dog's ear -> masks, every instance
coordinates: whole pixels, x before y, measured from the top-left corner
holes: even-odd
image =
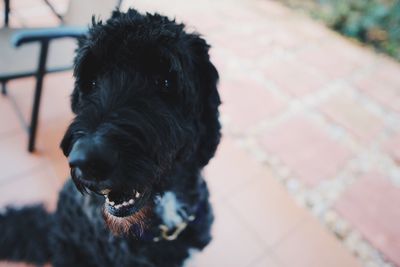
[[[198,86],[197,91],[199,92],[200,106],[200,122],[199,126],[200,136],[199,145],[197,151],[197,156],[201,167],[205,166],[214,155],[221,138],[218,107],[221,103],[217,87],[219,76],[215,66],[211,63],[208,51],[210,47],[200,36],[193,34],[190,39],[190,48],[193,55],[192,59],[194,64],[195,70],[197,74]]]
[[[76,50],[76,54],[74,60],[74,69],[73,74],[75,78],[75,82],[74,89],[71,96],[71,107],[73,112],[76,113],[78,112],[79,104],[81,96],[82,87],[84,86],[84,80],[86,80],[85,76],[88,71],[90,63],[90,49],[88,39],[85,35],[84,37],[80,38],[78,44],[78,49]]]
[[[132,19],[137,16],[141,16],[140,15],[135,9],[131,8],[129,8],[126,12],[122,12],[118,9],[120,8],[115,8],[117,9],[113,10],[111,17],[109,20],[117,19],[123,17]]]
[[[94,45],[95,41],[89,36],[97,36],[101,35],[101,27],[96,27],[102,25],[101,21],[96,22],[94,16],[92,19],[92,26],[89,30],[89,33],[78,40],[78,46],[74,60],[74,65],[73,74],[75,78],[75,84],[74,89],[71,96],[71,107],[73,112],[77,113],[79,108],[79,104],[82,93],[88,92],[95,84],[95,79],[98,72],[100,64],[99,63],[91,50]]]

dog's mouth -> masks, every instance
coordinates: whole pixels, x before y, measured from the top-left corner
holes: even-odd
[[[77,189],[82,193],[90,191],[96,194],[103,195],[105,199],[104,207],[106,212],[113,216],[118,217],[128,217],[133,215],[141,210],[147,203],[151,195],[151,189],[146,189],[138,190],[128,186],[124,189],[114,189],[112,185],[108,182],[95,182],[87,180],[82,179],[80,175],[78,175],[75,169],[71,169],[71,177]]]
[[[107,212],[113,216],[118,217],[128,217],[133,215],[141,210],[146,204],[151,195],[150,191],[144,191],[140,192],[140,191],[134,189],[126,190],[116,190],[106,189],[101,191],[101,193],[105,198],[105,208],[106,212]]]
[[[149,200],[151,196],[151,190],[145,190],[141,191],[133,189],[127,190],[113,190],[108,189],[99,191],[105,198],[104,206],[102,210],[103,217],[107,226],[114,234],[118,236],[130,233],[139,236],[143,233],[147,226],[146,223],[151,213],[152,206]]]
[[[143,187],[137,189],[131,185],[113,186],[111,179],[103,181],[90,181],[86,179],[83,179],[71,168],[71,177],[77,189],[83,194],[89,192],[89,191],[104,197],[104,204],[102,210],[102,214],[106,224],[111,231],[116,235],[121,235],[133,233],[135,235],[141,235],[148,225],[146,223],[152,215],[153,202],[151,201],[153,194],[153,190],[151,186]]]

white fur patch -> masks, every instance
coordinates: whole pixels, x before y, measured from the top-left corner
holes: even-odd
[[[0,215],[2,215],[6,214],[6,210],[7,211],[5,207],[0,207]]]
[[[182,205],[181,204],[174,193],[169,191],[164,194],[160,199],[158,205],[157,203],[156,211],[157,213],[163,221],[164,224],[170,229],[183,222],[183,220],[178,211],[181,210]]]
[[[198,266],[197,258],[199,254],[199,250],[197,249],[190,248],[188,252],[189,252],[189,257],[184,261],[183,266],[186,267],[194,267]]]

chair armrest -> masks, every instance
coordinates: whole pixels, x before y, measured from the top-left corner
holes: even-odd
[[[61,26],[61,27],[50,28],[40,29],[33,29],[21,30],[14,33],[11,39],[12,44],[17,47],[25,43],[36,42],[50,41],[50,40],[68,37],[73,38],[79,38],[85,35],[88,31],[88,27],[65,27]]]

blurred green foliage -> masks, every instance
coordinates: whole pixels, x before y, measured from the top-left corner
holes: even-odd
[[[324,21],[327,25],[340,32],[346,35],[357,39],[365,43],[370,44],[382,51],[400,60],[400,0],[282,0],[294,7],[306,9],[314,17]]]

